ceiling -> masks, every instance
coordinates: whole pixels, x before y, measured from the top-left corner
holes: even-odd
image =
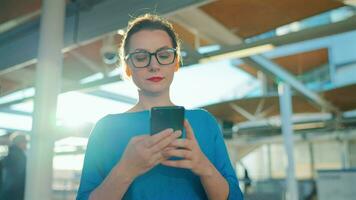
[[[322,0],[318,1],[300,0],[286,0],[282,1],[278,0],[266,0],[262,1],[258,0],[239,0],[235,1],[231,0],[219,0],[203,6],[200,8],[205,12],[220,22],[226,27],[240,37],[246,38],[267,32],[277,27],[315,15],[344,5],[338,1]]]
[[[258,97],[247,98],[224,102],[222,102],[204,107],[206,109],[211,112],[220,119],[237,123],[251,120],[245,115],[233,108],[235,104],[236,105],[254,116],[259,119],[266,118],[279,115],[279,99],[278,95],[274,95],[270,96]],[[350,85],[330,90],[320,93],[320,95],[337,107],[342,111],[346,111],[356,109],[356,93],[351,91],[356,91],[356,85]],[[306,100],[305,98],[295,93],[292,99],[293,105],[293,113],[317,113],[321,110],[311,102]]]
[[[286,56],[284,56],[272,59],[272,61],[283,67],[289,72],[295,75],[302,75],[312,70],[321,66],[329,63],[328,49],[324,48],[320,49],[304,52]],[[257,72],[258,70],[246,64],[242,64],[237,66],[239,67],[252,75],[257,76]]]
[[[198,53],[197,48],[202,46],[218,44],[224,49],[237,49],[253,45],[244,43],[245,39],[273,30],[281,26],[319,14],[345,5],[341,1],[331,0],[312,1],[308,0],[247,0],[220,0],[216,1],[204,0],[192,0],[176,1],[168,3],[164,1],[152,1],[152,4],[141,1],[142,5],[138,6],[134,2],[106,0],[67,0],[67,11],[65,41],[66,50],[64,54],[63,70],[63,90],[74,90],[82,88],[79,81],[84,78],[97,73],[102,73],[104,77],[103,81],[98,81],[97,84],[120,81],[119,77],[110,78],[108,74],[116,68],[116,64],[104,64],[102,55],[103,41],[108,41],[112,36],[115,46],[119,45],[121,36],[115,31],[124,27],[131,14],[139,14],[135,9],[140,10],[140,6],[153,9],[167,17],[172,21],[183,42],[183,49],[187,54],[184,61],[185,65],[196,63],[205,55]],[[27,36],[27,32],[37,33],[41,6],[41,0],[12,0],[3,2],[0,11],[0,55],[0,97],[24,88],[33,87],[36,67],[37,43],[28,43],[28,46],[16,46],[16,53],[7,50],[14,48],[10,45],[22,45]],[[328,49],[323,48],[315,50],[274,58],[272,60],[294,75],[301,75],[329,62]],[[241,115],[237,114],[231,108],[230,103],[239,105],[252,114],[263,98],[265,109],[269,109],[268,115],[279,114],[278,97],[271,96],[269,97],[237,100],[232,102],[225,102],[207,107],[207,109],[219,117],[237,122],[247,120]],[[339,95],[356,88],[346,88],[325,92],[323,96],[344,110],[351,108],[356,108],[353,102],[341,99]],[[294,96],[294,112],[318,112],[317,108],[300,96]],[[275,37],[270,40],[277,40],[282,44],[306,40],[308,35],[295,33],[291,39],[285,39],[288,35],[279,38]],[[73,17],[79,11],[80,29],[74,29],[70,27]],[[256,76],[258,70],[245,64],[236,66]],[[107,19],[110,13],[116,14],[113,18]],[[73,31],[77,31],[77,38],[73,39]],[[34,37],[33,42],[39,41]],[[317,33],[309,37],[315,37]]]

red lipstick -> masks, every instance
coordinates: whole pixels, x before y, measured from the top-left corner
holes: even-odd
[[[160,82],[163,78],[164,77],[153,76],[155,77],[151,77],[146,80],[148,80],[154,82]]]

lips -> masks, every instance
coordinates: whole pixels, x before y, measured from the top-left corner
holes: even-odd
[[[151,77],[146,80],[148,80],[154,82],[159,82],[164,79],[162,78],[164,77],[160,77],[156,76],[155,77]]]

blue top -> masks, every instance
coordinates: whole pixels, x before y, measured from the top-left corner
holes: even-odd
[[[106,116],[97,123],[90,136],[85,157],[80,186],[77,196],[77,200],[87,200],[91,192],[98,187],[121,157],[128,143],[132,137],[149,133],[149,111],[142,111],[140,112],[116,114]],[[158,165],[134,180],[124,195],[123,199],[165,199],[188,199],[192,200],[197,199],[207,199],[205,191],[200,181],[199,177],[189,170]],[[221,174],[227,181],[229,185],[229,199],[234,200],[243,200],[242,194],[239,188],[237,177],[231,165],[221,132],[215,119],[211,114],[204,110],[200,109],[196,110],[186,110],[185,115],[192,127],[198,142],[202,151]]]

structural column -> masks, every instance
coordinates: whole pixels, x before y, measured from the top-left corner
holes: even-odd
[[[292,105],[291,90],[289,85],[285,83],[281,83],[278,88],[280,103],[280,108],[282,127],[282,131],[287,158],[288,163],[287,164],[287,193],[286,200],[298,200],[298,185],[295,173],[294,149],[293,133],[292,122]]]
[[[268,91],[268,85],[267,76],[261,71],[257,71],[257,79],[261,82],[262,94],[263,96],[267,95]]]
[[[342,146],[342,155],[341,153],[342,159],[342,165],[343,169],[347,169],[350,168],[350,164],[349,147],[349,141],[347,140],[341,140],[340,142]]]
[[[57,97],[60,91],[61,86],[62,64],[62,55],[61,50],[63,46],[64,23],[65,13],[65,0],[42,0],[40,36],[38,55],[38,62],[36,70],[36,75],[34,113],[32,127],[31,140],[28,158],[26,184],[25,199],[29,200],[52,199],[52,167],[54,139],[56,120]]]
[[[267,144],[267,158],[268,174],[268,179],[272,179],[272,170],[273,172],[272,167],[272,157],[271,148],[271,144]]]
[[[310,166],[311,174],[311,178],[314,179],[316,178],[315,170],[315,166],[314,151],[313,143],[312,142],[308,142],[308,145],[310,157]]]

